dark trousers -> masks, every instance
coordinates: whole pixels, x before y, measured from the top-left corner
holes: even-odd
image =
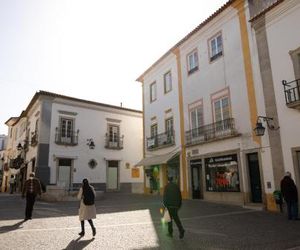
[[[84,223],[85,225],[84,220],[82,220],[81,223],[81,228],[82,232],[85,232],[85,228]],[[88,221],[93,231],[94,227],[93,222],[90,218]]]
[[[298,217],[298,202],[296,201],[286,201],[287,206],[288,218],[289,220],[293,219],[297,219]]]
[[[178,215],[178,211],[179,209],[175,207],[168,207],[169,215],[170,213],[171,221],[169,222],[168,223],[168,230],[169,234],[172,234],[173,232],[173,227],[172,222],[174,220],[178,228],[180,233],[182,233],[184,230]]]
[[[31,219],[32,215],[33,208],[35,201],[36,195],[32,193],[27,193],[26,196],[26,203],[25,218],[27,219]]]

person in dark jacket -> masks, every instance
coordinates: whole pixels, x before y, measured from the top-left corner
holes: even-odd
[[[166,209],[168,209],[171,219],[171,220],[168,224],[168,234],[171,238],[173,235],[173,228],[172,221],[174,220],[179,230],[179,237],[182,239],[184,237],[184,233],[185,231],[182,225],[178,215],[178,211],[181,207],[182,203],[182,199],[180,190],[177,184],[173,183],[173,179],[174,178],[170,177],[168,178],[169,182],[164,189],[163,202],[163,203]]]
[[[286,202],[287,206],[288,218],[290,220],[298,220],[298,195],[297,188],[292,178],[291,179],[291,174],[290,172],[286,172],[284,177],[281,181],[281,190],[283,197]]]
[[[33,208],[37,194],[41,196],[41,186],[40,182],[38,178],[35,178],[35,174],[34,173],[30,173],[30,175],[29,179],[25,182],[22,193],[22,198],[24,198],[26,194],[26,204],[25,217],[25,221],[31,219],[32,219],[32,214]]]

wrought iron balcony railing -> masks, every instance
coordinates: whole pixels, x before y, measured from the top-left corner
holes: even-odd
[[[75,131],[69,131],[63,132],[57,128],[56,127],[55,142],[55,143],[61,145],[76,146],[78,143],[78,138],[79,130]]]
[[[220,121],[197,128],[187,131],[186,132],[186,144],[187,146],[191,145],[204,143],[215,140],[228,137],[234,136],[238,134],[235,128],[235,125],[234,118],[231,118]]]
[[[291,108],[295,108],[300,109],[300,79],[296,79],[296,80],[289,82],[283,80],[282,83],[284,87],[284,91],[285,95],[286,105]]]
[[[110,149],[120,150],[123,149],[123,145],[124,135],[122,136],[113,136],[113,137],[107,134],[105,136],[105,148]]]
[[[170,131],[168,131],[157,135],[152,137],[148,137],[147,140],[147,149],[150,150],[159,149],[157,148],[165,147],[169,146],[174,145],[175,141],[174,130]]]

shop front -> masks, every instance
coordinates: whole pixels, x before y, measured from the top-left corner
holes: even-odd
[[[239,163],[237,154],[227,154],[229,155],[213,156],[204,158],[205,172],[205,177],[206,189],[204,195],[206,199],[224,202],[243,203],[243,198],[240,187],[240,178]]]
[[[164,188],[168,181],[168,177],[172,177],[174,182],[178,183],[180,186],[180,165],[179,154],[175,152],[171,152],[171,153],[149,157],[143,159],[134,166],[144,166],[144,171],[145,175],[144,180],[144,193],[149,194],[163,194]]]

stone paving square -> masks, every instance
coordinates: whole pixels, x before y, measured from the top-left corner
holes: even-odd
[[[97,229],[97,235],[93,238],[90,226],[86,222],[86,236],[79,238],[80,224],[78,218],[78,202],[73,201],[67,202],[47,202],[39,200],[35,205],[32,220],[23,222],[25,202],[19,195],[0,194],[0,250],[37,249],[41,250],[74,249],[201,249],[287,249],[291,250],[300,249],[300,221],[288,221],[285,215],[276,213],[246,209],[239,206],[226,205],[197,200],[185,200],[179,214],[186,231],[184,239],[180,240],[176,226],[174,228],[174,238],[167,237],[167,225],[162,224],[159,210],[161,206],[161,197],[156,196],[110,193],[106,193],[102,200],[96,202],[97,212],[97,218],[94,222]]]

